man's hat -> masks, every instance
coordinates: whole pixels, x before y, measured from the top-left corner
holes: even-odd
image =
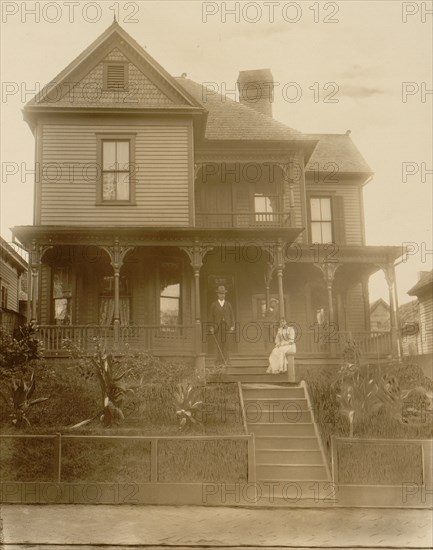
[[[218,293],[225,293],[223,294],[227,293],[227,291],[224,285],[220,285],[220,287],[219,285],[216,291]]]

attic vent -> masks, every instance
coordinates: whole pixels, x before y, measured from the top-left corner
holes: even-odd
[[[123,63],[109,63],[105,65],[105,90],[124,90],[127,86],[127,65]]]

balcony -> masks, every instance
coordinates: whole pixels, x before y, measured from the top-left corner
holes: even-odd
[[[292,217],[290,212],[250,212],[246,211],[240,212],[235,212],[196,212],[196,227],[209,228],[256,228],[260,227],[277,228],[285,228],[292,227]]]

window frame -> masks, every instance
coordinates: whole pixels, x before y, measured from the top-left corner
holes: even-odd
[[[52,324],[59,326],[72,326],[75,322],[75,316],[76,282],[76,277],[75,272],[71,265],[56,265],[51,268],[50,279],[50,286],[51,290],[50,297],[50,315]],[[70,296],[64,296],[61,298],[54,298],[54,289],[55,271],[57,270],[67,271],[70,284]],[[57,323],[56,314],[56,300],[66,300],[69,306],[68,307],[70,314],[68,323]]]
[[[105,61],[103,64],[103,85],[102,92],[112,92],[116,93],[120,92],[129,91],[129,61]],[[124,66],[124,83],[123,87],[109,88],[108,85],[108,66]]]
[[[184,323],[185,291],[184,262],[182,258],[174,257],[159,258],[157,272],[157,287],[158,291],[156,293],[156,324],[162,327],[166,330],[178,326],[182,326]],[[172,298],[178,300],[179,311],[178,316],[178,321],[177,325],[169,325],[171,324],[163,325],[161,322],[161,282],[162,266],[166,263],[174,263],[178,264],[179,270],[179,298]]]
[[[97,170],[98,174],[97,181],[97,188],[96,205],[101,206],[136,206],[136,197],[135,193],[136,185],[135,155],[136,139],[136,134],[128,132],[129,133],[106,133],[96,134],[97,140]],[[104,142],[129,142],[129,200],[103,200],[103,176],[104,172],[103,167],[103,146]]]
[[[307,196],[308,204],[308,217],[309,227],[310,239],[309,239],[312,244],[319,244],[324,245],[328,244],[335,243],[335,225],[334,203],[334,194],[330,193],[312,193]],[[330,220],[312,220],[311,203],[312,199],[327,199],[329,200],[331,216]],[[313,230],[312,232],[313,223],[330,224],[331,232],[331,240],[325,242],[322,240],[319,242],[313,240]],[[322,237],[322,230],[321,235]]]

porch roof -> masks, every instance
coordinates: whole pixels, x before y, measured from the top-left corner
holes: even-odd
[[[47,226],[17,226],[13,228],[13,234],[26,248],[31,249],[33,240],[39,244],[48,245],[62,244],[79,245],[108,245],[113,244],[115,239],[119,239],[119,244],[133,246],[188,246],[196,244],[202,244],[218,246],[225,244],[238,243],[264,245],[280,240],[284,243],[293,243],[298,236],[303,232],[304,228],[285,228],[263,227],[227,228],[159,227],[69,226]]]
[[[282,242],[286,263],[318,263],[373,264],[380,265],[392,263],[403,254],[401,246],[373,246],[322,244],[305,244],[295,242],[296,238],[303,232],[304,228],[274,228],[270,227],[256,228],[205,228],[185,227],[181,228],[157,227],[70,226],[42,226],[17,226],[13,228],[13,234],[26,248],[31,249],[33,241],[41,245],[110,245],[118,238],[120,245],[137,246],[190,246],[195,244],[212,246],[230,245],[235,243],[262,246],[270,245]]]

